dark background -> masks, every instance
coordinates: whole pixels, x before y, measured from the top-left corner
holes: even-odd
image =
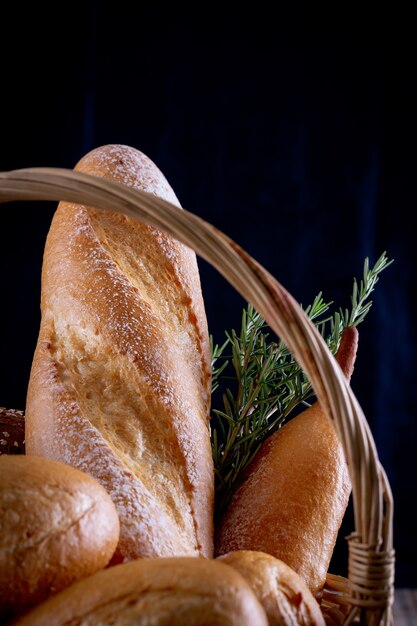
[[[366,414],[394,492],[398,586],[417,586],[416,502],[417,496],[417,436],[415,386],[416,327],[414,323],[416,271],[414,212],[416,207],[415,166],[416,124],[416,42],[411,16],[385,13],[381,4],[369,4],[337,14],[309,10],[295,2],[290,12],[277,5],[276,16],[253,7],[250,13],[229,16],[199,5],[200,15],[113,6],[111,11],[86,0],[82,10],[57,14],[21,7],[3,16],[0,140],[0,170],[31,166],[72,167],[85,152],[104,143],[124,143],[142,150],[163,170],[183,205],[225,231],[271,271],[298,300],[306,305],[321,290],[338,305],[348,305],[353,276],[360,276],[365,255],[373,262],[384,250],[396,261],[382,276],[375,293],[373,310],[361,328],[360,349],[352,386]],[[2,295],[0,405],[24,409],[26,388],[39,325],[40,270],[44,243],[55,204],[10,204],[0,208]],[[210,331],[219,342],[225,329],[239,324],[243,300],[203,261],[200,265]],[[333,571],[342,571],[346,560],[343,541],[337,549]]]

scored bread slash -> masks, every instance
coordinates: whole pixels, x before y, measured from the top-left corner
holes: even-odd
[[[75,466],[96,478],[110,494],[119,513],[121,525],[120,542],[113,562],[146,557],[189,555],[210,557],[213,553],[213,522],[214,476],[209,427],[211,362],[208,331],[195,252],[165,233],[125,215],[61,201],[54,216],[46,243],[42,273],[42,321],[30,378],[26,409],[27,431],[27,453],[41,455]],[[143,154],[128,146],[111,145],[98,148],[82,158],[76,167],[78,172],[108,179],[159,196],[180,208],[177,198],[160,170]]]
[[[23,411],[12,409],[7,409],[4,407],[0,407],[0,455],[17,454],[25,454],[25,420]]]

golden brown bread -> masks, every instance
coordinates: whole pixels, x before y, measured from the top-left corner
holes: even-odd
[[[42,322],[30,379],[26,411],[26,445],[28,454],[36,454],[63,461],[93,475],[109,492],[119,512],[121,531],[116,560],[131,559],[146,556],[213,555],[213,470],[208,423],[211,375],[208,333],[195,254],[190,249],[158,230],[126,216],[60,202],[47,239],[42,276]],[[99,148],[86,155],[76,167],[78,171],[107,178],[157,195],[178,205],[178,200],[160,171],[145,155],[130,147],[113,145]]]
[[[280,429],[263,444],[232,498],[228,507],[219,524],[216,534],[216,555],[238,550],[254,550],[268,553],[283,561],[300,575],[315,596],[322,589],[341,523],[349,500],[351,485],[348,470],[341,445],[333,427],[322,410],[319,403],[315,403]],[[338,360],[347,378],[351,376],[357,348],[357,328],[351,328],[344,332],[338,354]]]
[[[266,553],[253,551],[235,551],[217,558],[237,570],[248,583],[266,612],[269,626],[324,626],[325,622],[319,605],[302,579],[291,568],[281,561]]]
[[[121,626],[251,626],[267,626],[266,615],[249,586],[235,570],[220,562],[201,558],[181,558],[142,559],[110,568],[78,583],[54,597],[16,622],[16,626],[91,626],[114,624]]]
[[[119,534],[119,521],[113,502],[103,488],[92,478],[69,466],[35,456],[28,457],[22,456],[1,456],[0,461],[0,623],[9,615],[26,610],[76,581],[97,571],[107,565],[117,545]]]

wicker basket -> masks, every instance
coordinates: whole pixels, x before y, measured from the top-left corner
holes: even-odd
[[[191,213],[182,210],[152,195],[126,187],[114,182],[65,169],[39,168],[0,173],[0,201],[25,200],[64,200],[124,213],[163,230],[185,243],[216,268],[237,290],[240,294],[258,310],[272,328],[288,346],[311,381],[314,389],[329,419],[333,422],[344,449],[352,480],[355,530],[348,538],[349,548],[349,580],[329,575],[322,599],[322,609],[328,624],[348,624],[355,622],[371,625],[391,624],[394,589],[394,557],[392,532],[393,500],[387,477],[379,461],[374,442],[364,415],[353,393],[321,336],[294,299],[265,269],[229,238],[209,224]]]

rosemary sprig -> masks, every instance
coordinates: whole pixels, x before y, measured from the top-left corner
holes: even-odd
[[[223,356],[222,354],[229,341],[227,338],[222,346],[213,345],[213,338],[214,337],[210,336],[210,349],[212,357],[211,362],[212,377],[211,386],[211,392],[212,394],[216,391],[219,386],[218,380],[220,376],[228,364],[227,360],[219,367],[215,367],[216,361]]]
[[[222,395],[222,409],[214,408],[211,423],[212,446],[216,483],[216,515],[220,515],[227,505],[237,480],[256,454],[262,443],[302,406],[308,406],[308,400],[313,394],[310,383],[290,352],[283,342],[270,340],[267,325],[260,315],[249,304],[242,314],[241,330],[239,334],[234,330],[226,333],[226,340],[221,346],[212,344],[213,391],[233,382],[233,391],[227,385]],[[321,291],[309,306],[304,310],[317,327],[333,354],[337,351],[343,329],[348,326],[356,326],[364,320],[372,305],[368,300],[382,271],[391,264],[384,252],[370,270],[368,258],[364,261],[363,279],[359,282],[354,278],[350,310],[346,309],[328,313],[333,302],[324,302]],[[225,357],[225,349],[230,347],[230,353]]]
[[[375,264],[373,268],[369,269],[369,260],[367,257],[364,262],[363,277],[358,288],[357,279],[354,279],[353,290],[351,298],[351,309],[350,316],[347,308],[343,314],[340,308],[340,313],[343,317],[343,322],[344,326],[356,326],[363,321],[372,305],[372,301],[366,302],[373,291],[376,284],[379,279],[379,274],[391,264],[394,260],[388,260],[385,251]]]

